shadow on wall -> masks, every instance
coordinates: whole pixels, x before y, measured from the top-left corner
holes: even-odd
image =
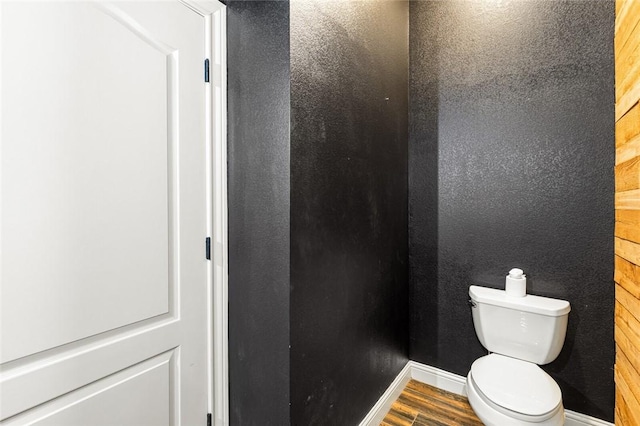
[[[425,14],[424,16],[415,14],[416,2],[410,2],[409,89],[409,146],[408,163],[409,185],[409,276],[410,326],[414,324],[428,324],[428,331],[418,336],[410,332],[409,359],[420,359],[426,364],[435,365],[440,357],[439,344],[439,288],[438,284],[439,264],[438,239],[439,207],[439,171],[438,167],[439,145],[439,129],[438,125],[440,93],[439,88],[439,45],[431,39],[429,28],[439,25],[435,15]],[[418,358],[413,354],[421,354]]]
[[[408,349],[407,210],[407,129],[408,2],[379,1],[361,2],[296,1],[291,3],[291,389],[291,420],[295,425],[358,424],[407,362]]]
[[[290,257],[289,186],[290,150],[289,127],[290,119],[289,96],[289,3],[282,1],[227,1],[228,82],[228,185],[229,207],[229,387],[230,425],[280,426],[290,424],[289,371],[289,275]]]

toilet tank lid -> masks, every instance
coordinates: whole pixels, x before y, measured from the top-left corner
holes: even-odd
[[[556,317],[568,314],[572,310],[568,301],[532,295],[527,295],[523,297],[516,297],[507,295],[505,291],[477,286],[470,286],[469,291],[469,295],[472,300],[477,303],[483,303],[491,305],[543,315]]]

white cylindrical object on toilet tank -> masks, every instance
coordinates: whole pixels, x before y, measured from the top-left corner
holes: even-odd
[[[526,277],[521,269],[512,268],[506,278],[505,289],[507,295],[515,297],[522,297],[526,296]]]

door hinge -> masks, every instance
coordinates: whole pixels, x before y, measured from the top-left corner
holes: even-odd
[[[206,237],[205,247],[206,257],[207,260],[211,260],[211,241],[210,237]]]
[[[209,59],[205,59],[204,64],[204,80],[205,82],[209,82],[210,80],[210,68],[209,63],[210,63]]]
[[[213,414],[209,413],[207,415],[207,426],[212,426],[212,415]]]

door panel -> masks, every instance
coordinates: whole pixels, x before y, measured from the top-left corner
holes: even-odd
[[[10,417],[88,384],[125,369],[130,366],[164,352],[174,343],[181,340],[179,320],[173,319],[143,326],[138,329],[106,338],[101,336],[91,343],[67,348],[59,353],[35,359],[27,359],[25,363],[3,368],[0,384],[0,410],[3,419]]]
[[[3,55],[5,66],[3,92],[3,133],[20,142],[3,144],[2,276],[1,323],[14,326],[2,327],[1,363],[168,312],[169,260],[179,255],[177,246],[169,247],[170,220],[169,190],[177,178],[169,173],[170,149],[175,142],[167,137],[168,114],[177,109],[177,99],[166,102],[173,78],[168,70],[173,59],[170,52],[162,52],[122,24],[89,3],[20,4],[5,4],[3,40],[21,39],[23,43],[7,43]],[[77,321],[76,312],[91,313],[91,321]],[[41,77],[46,63],[46,78]]]
[[[127,425],[146,426],[158,426],[174,424],[172,420],[175,416],[176,394],[172,388],[173,377],[177,355],[176,351],[169,351],[112,375],[52,401],[6,421],[5,425],[32,424],[58,426],[102,426]]]
[[[1,105],[0,182],[0,419],[9,424],[201,424],[207,411],[209,361],[207,354],[210,280],[203,248],[210,216],[207,200],[207,150],[206,87],[202,70],[208,21],[198,10],[175,1],[98,3],[74,2],[0,2]]]

